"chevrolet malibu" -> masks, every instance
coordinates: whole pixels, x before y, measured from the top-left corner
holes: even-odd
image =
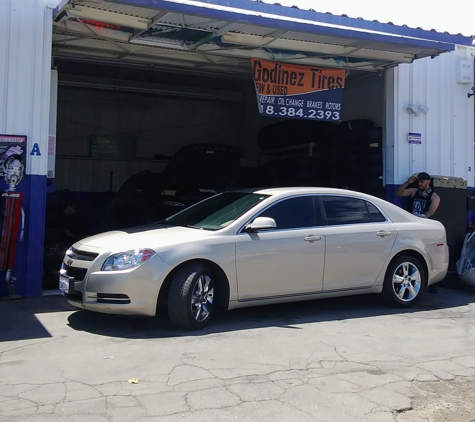
[[[209,323],[218,307],[229,309],[266,304],[370,293],[380,293],[387,304],[399,307],[410,307],[419,300],[426,287],[444,279],[448,268],[448,250],[445,228],[440,222],[419,218],[384,200],[357,192],[327,188],[273,188],[225,192],[207,199],[155,224],[99,234],[77,242],[66,252],[60,273],[60,289],[70,303],[82,309],[115,314],[154,316],[158,308],[166,306],[172,324],[183,329],[201,329]]]

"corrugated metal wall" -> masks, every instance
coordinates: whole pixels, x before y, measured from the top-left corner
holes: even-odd
[[[41,155],[28,156],[27,163],[27,174],[46,175],[47,161],[47,144],[49,124],[50,72],[50,62],[52,42],[52,9],[46,7],[54,2],[50,0],[1,0],[0,5],[0,76],[0,133],[28,135],[28,144],[39,143]]]
[[[161,172],[167,161],[154,160],[154,155],[172,156],[181,146],[191,143],[219,143],[239,146],[243,145],[243,118],[241,112],[242,105],[237,102],[222,102],[189,98],[168,98],[164,96],[153,96],[106,92],[97,90],[83,89],[60,88],[58,103],[56,176],[55,187],[57,191],[68,189],[72,191],[91,192],[117,191],[125,180],[138,171],[147,170]],[[123,140],[126,151],[121,157],[110,157],[94,150],[94,137],[101,136],[121,142]]]
[[[418,60],[409,65],[400,65],[386,73],[386,164],[385,175],[387,184],[401,184],[413,173],[425,171],[433,175],[460,177],[467,180],[469,188],[474,186],[474,98],[467,98],[467,94],[473,84],[457,83],[458,62],[462,60],[474,61],[475,48],[457,46],[454,52],[443,54],[433,59],[429,58]],[[406,108],[412,105],[421,105],[429,108],[427,114],[422,113],[417,117],[406,112]],[[422,137],[421,144],[409,144],[408,139],[408,132],[420,133]]]

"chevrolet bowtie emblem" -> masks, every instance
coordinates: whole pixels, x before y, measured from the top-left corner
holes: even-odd
[[[69,266],[71,266],[73,264],[73,260],[72,259],[68,259],[67,264]]]

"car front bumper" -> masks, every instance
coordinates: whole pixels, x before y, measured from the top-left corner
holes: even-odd
[[[89,267],[81,262],[82,267],[73,267],[63,263],[60,276],[60,285],[63,295],[69,303],[76,307],[93,311],[112,314],[131,315],[155,316],[158,297],[163,281],[170,268],[156,256],[138,267],[122,271],[93,271],[93,264]]]

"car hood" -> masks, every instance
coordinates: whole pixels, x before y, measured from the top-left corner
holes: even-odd
[[[148,248],[155,249],[167,245],[174,245],[205,238],[214,232],[193,228],[176,226],[158,225],[152,225],[142,226],[119,230],[106,232],[83,239],[77,242],[72,246],[77,249],[94,251],[105,250],[119,252],[139,248]]]

